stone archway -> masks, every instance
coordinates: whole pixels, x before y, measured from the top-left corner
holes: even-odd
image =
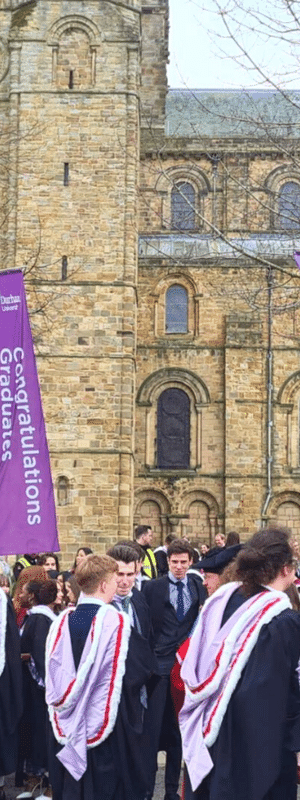
[[[218,520],[219,512],[218,505],[214,497],[206,492],[195,490],[188,493],[184,496],[183,506],[182,510],[187,518],[183,523],[182,528],[182,534],[194,541],[198,541],[200,544],[204,542],[210,546],[214,543],[214,538],[218,530]]]
[[[140,525],[149,524],[152,528],[154,535],[153,548],[158,546],[163,543],[165,537],[169,531],[168,520],[168,516],[170,513],[170,505],[167,499],[162,493],[151,489],[138,492],[136,498],[134,516],[134,525]]]
[[[274,498],[270,509],[270,514],[272,522],[282,527],[285,527],[290,529],[294,538],[300,543],[300,494],[293,492],[288,493],[283,493]]]

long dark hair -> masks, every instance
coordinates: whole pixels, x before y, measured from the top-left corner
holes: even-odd
[[[290,537],[290,532],[284,528],[269,527],[258,532],[246,544],[240,552],[236,560],[235,577],[243,582],[243,589],[246,595],[251,595],[262,585],[267,585],[275,579],[283,567],[287,565],[292,566],[293,560],[293,551],[289,541]]]
[[[93,553],[93,552],[89,547],[85,546],[80,546],[77,550],[72,568],[73,573],[76,568],[76,559],[79,552],[82,551],[86,554],[84,555],[89,555]]]

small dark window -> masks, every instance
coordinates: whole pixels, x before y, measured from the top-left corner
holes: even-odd
[[[69,501],[69,481],[67,477],[65,476],[61,476],[58,478],[57,485],[57,495],[58,505],[60,506],[67,505]]]
[[[189,468],[190,462],[190,401],[188,396],[183,390],[175,388],[165,389],[158,399],[157,416],[157,467],[161,469],[185,469]]]
[[[166,296],[166,333],[187,333],[188,329],[188,295],[187,291],[183,286],[174,284],[167,289]]]
[[[66,187],[69,183],[69,163],[65,162],[64,165],[64,184]]]
[[[63,256],[62,259],[62,270],[61,277],[62,281],[66,280],[67,278],[67,273],[68,263],[67,256]]]
[[[278,208],[278,226],[281,230],[300,229],[300,185],[295,182],[291,181],[284,184],[279,191]]]
[[[73,89],[74,85],[74,72],[75,71],[71,70],[69,72],[69,89]]]
[[[177,230],[192,230],[196,228],[195,219],[195,191],[192,185],[187,182],[179,182],[173,188],[171,194],[171,228]]]

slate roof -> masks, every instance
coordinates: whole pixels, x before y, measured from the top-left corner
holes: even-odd
[[[218,138],[249,137],[267,139],[271,142],[283,137],[288,137],[294,139],[300,139],[300,92],[293,92],[283,95],[280,91],[264,90],[236,90],[170,89],[167,96],[166,105],[166,135],[174,137],[212,137]]]

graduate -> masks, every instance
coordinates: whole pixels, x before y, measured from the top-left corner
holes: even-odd
[[[235,571],[237,580],[220,587],[205,603],[181,669],[181,676],[185,684],[186,698],[179,717],[186,771],[184,796],[185,800],[283,800],[297,800],[297,767],[296,752],[300,750],[300,695],[296,669],[300,655],[300,617],[292,608],[285,591],[293,582],[295,575],[295,562],[287,531],[273,528],[258,532],[237,556]]]
[[[22,682],[19,635],[12,603],[3,590],[0,587],[0,799],[5,800],[4,776],[10,774],[16,770],[17,762],[18,727],[22,712]]]
[[[33,788],[37,782],[37,777],[42,777],[48,768],[46,733],[47,721],[47,709],[45,701],[45,652],[47,636],[52,622],[56,617],[53,609],[56,598],[57,590],[56,582],[52,580],[45,580],[44,582],[30,581],[24,586],[20,597],[21,604],[27,609],[27,614],[20,632],[21,654],[23,665],[23,692],[24,712],[20,727],[20,733],[17,785],[22,785],[25,775],[31,775],[27,788]]]
[[[147,640],[141,645],[142,638],[130,623],[129,615],[109,605],[117,591],[117,562],[109,556],[88,555],[76,570],[76,579],[81,589],[77,608],[66,609],[52,625],[47,644],[46,663],[46,697],[52,729],[49,744],[49,769],[53,800],[143,800],[145,794],[144,761],[147,757],[140,746],[140,738],[143,728],[144,709],[141,703],[141,688],[150,676],[152,669],[152,656]]]

